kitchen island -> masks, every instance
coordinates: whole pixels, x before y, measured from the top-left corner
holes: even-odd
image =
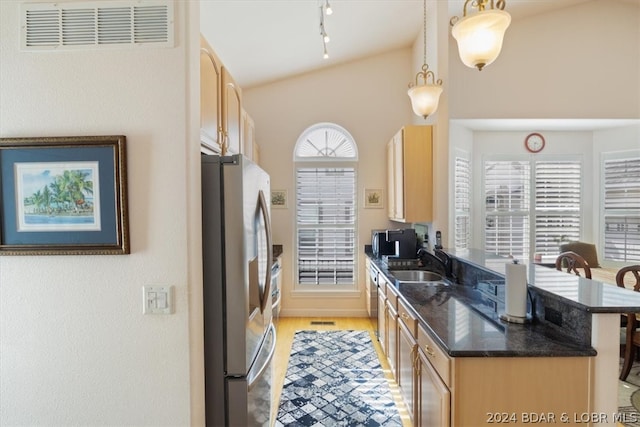
[[[452,259],[452,276],[446,281],[427,285],[396,280],[384,262],[368,253],[369,261],[377,273],[378,293],[386,296],[381,324],[387,330],[380,333],[394,372],[417,425],[427,418],[440,420],[434,425],[470,426],[503,423],[521,425],[534,423],[596,425],[616,425],[616,421],[624,421],[624,414],[617,414],[617,386],[619,347],[620,313],[640,312],[640,294],[539,266],[529,266],[529,312],[534,319],[526,324],[507,323],[499,318],[505,307],[499,292],[504,289],[504,267],[513,260],[471,250],[466,252],[446,251]],[[429,381],[425,381],[425,373],[430,374]]]

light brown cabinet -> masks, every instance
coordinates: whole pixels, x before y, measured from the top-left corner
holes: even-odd
[[[394,377],[398,382],[398,313],[397,311],[398,295],[393,285],[387,284],[386,289],[386,299],[387,313],[386,317],[387,349],[386,355],[390,366],[390,369]]]
[[[406,126],[396,133],[387,146],[387,171],[388,215],[391,220],[405,223],[428,222],[433,221],[433,145],[432,126]]]
[[[255,136],[255,125],[253,120],[249,114],[246,110],[242,109],[242,140],[243,154],[255,163],[259,165],[259,147],[256,141]]]
[[[242,153],[242,138],[243,130],[241,90],[229,72],[224,66],[207,41],[201,35],[200,40],[200,90],[201,100],[200,111],[201,121],[200,125],[201,129],[200,133],[203,150],[211,153],[230,154]]]
[[[200,114],[201,118],[200,123],[200,133],[201,145],[209,151],[219,153],[221,152],[221,140],[220,136],[222,131],[221,110],[222,64],[217,56],[206,40],[201,35],[200,42]]]
[[[231,154],[242,153],[242,105],[241,90],[227,69],[223,66],[222,71],[222,112],[221,116],[222,122],[222,128],[223,148],[226,147],[227,152]]]

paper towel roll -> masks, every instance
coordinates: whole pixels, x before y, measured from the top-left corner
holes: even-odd
[[[522,318],[526,317],[527,287],[527,282],[526,265],[514,262],[506,265],[505,299],[505,313],[509,316]]]

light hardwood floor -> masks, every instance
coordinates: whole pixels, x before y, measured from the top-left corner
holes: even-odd
[[[343,318],[279,317],[277,324],[277,341],[274,359],[274,393],[275,397],[273,421],[275,419],[283,386],[294,336],[296,331],[303,330],[366,330],[370,332],[371,338],[379,358],[384,373],[389,382],[391,392],[398,408],[404,427],[413,427],[405,406],[401,399],[398,387],[393,378],[387,361],[375,336],[375,319],[363,318]],[[334,324],[315,324],[311,322],[334,322]]]

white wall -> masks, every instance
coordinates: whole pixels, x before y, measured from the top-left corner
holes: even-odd
[[[176,2],[176,48],[159,49],[151,48],[41,52],[19,52],[20,1],[0,2],[0,38],[2,42],[0,74],[0,134],[4,137],[57,136],[124,134],[127,138],[129,207],[131,254],[124,256],[30,256],[0,257],[0,425],[185,425],[202,422],[202,410],[190,411],[202,403],[201,358],[198,354],[198,305],[190,306],[191,294],[198,295],[199,264],[199,204],[194,196],[198,159],[198,99],[193,91],[198,78],[190,64],[197,64],[198,26],[197,6],[189,2]],[[171,315],[142,315],[142,285],[174,285],[175,313]]]
[[[272,188],[288,190],[290,199],[289,209],[272,210],[272,225],[275,243],[283,244],[283,315],[312,315],[343,316],[365,315],[364,287],[365,280],[363,250],[365,244],[370,244],[370,229],[398,227],[388,221],[386,211],[386,145],[397,130],[411,121],[411,107],[406,91],[410,72],[411,50],[404,49],[361,60],[244,91],[243,98],[245,108],[255,120],[256,138],[260,148],[260,163],[271,176]],[[293,151],[297,139],[306,128],[318,122],[333,122],[347,129],[355,139],[359,150],[358,175],[358,203],[359,293],[358,297],[342,298],[296,297],[292,295],[295,227]],[[385,189],[385,209],[363,209],[364,188]]]
[[[496,61],[480,72],[464,66],[460,61],[455,41],[450,35],[450,81],[456,84],[450,84],[450,118],[640,118],[640,50],[637,45],[640,38],[640,4],[613,0],[594,0],[570,8],[513,21],[506,34],[502,52]]]

